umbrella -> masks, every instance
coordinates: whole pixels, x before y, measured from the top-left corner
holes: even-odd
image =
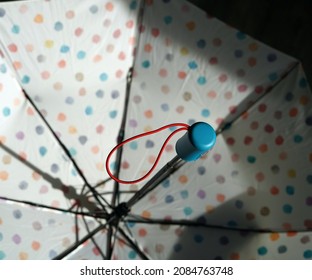
[[[185,1],[93,1],[57,0],[2,3],[0,7],[1,56],[0,73],[1,122],[0,175],[0,259],[160,259],[311,259],[311,201],[312,197],[311,148],[311,93],[300,64],[297,60],[267,46],[211,17]],[[181,135],[166,124],[193,124],[207,122],[215,129],[217,136],[216,144],[210,152],[193,163],[177,159],[174,144]],[[141,133],[144,138],[135,138],[113,154],[108,166],[119,179],[133,181],[149,172],[168,134],[172,140],[165,146],[154,177],[150,180],[125,185],[111,180],[105,168],[106,157],[116,144]],[[157,135],[149,132],[165,126]]]

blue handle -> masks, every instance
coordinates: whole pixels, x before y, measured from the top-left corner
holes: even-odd
[[[215,145],[216,139],[216,134],[214,129],[208,124],[204,122],[198,122],[191,125],[186,134],[179,139],[176,144],[176,151],[178,156],[182,159],[186,161],[195,161],[211,149]]]

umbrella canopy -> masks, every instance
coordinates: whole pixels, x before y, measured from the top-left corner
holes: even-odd
[[[250,259],[261,258],[308,259],[312,257],[311,247],[312,153],[311,147],[312,121],[311,94],[300,63],[296,60],[271,48],[207,15],[185,1],[73,1],[57,0],[4,3],[0,5],[1,59],[0,85],[1,111],[0,184],[1,188],[0,241],[0,259],[38,259],[57,258],[80,259],[169,259],[198,258]],[[169,123],[186,123],[190,125],[199,121],[209,122],[217,132],[217,142],[212,151],[197,161],[182,165],[171,175],[162,179],[158,186],[133,204],[129,213],[121,207],[143,189],[144,182],[127,186],[110,181],[104,167],[108,152],[122,139],[155,129]],[[126,144],[111,166],[121,179],[132,180],[142,176],[149,170],[169,132],[157,134]],[[161,166],[176,156],[174,144],[168,144],[160,162]]]

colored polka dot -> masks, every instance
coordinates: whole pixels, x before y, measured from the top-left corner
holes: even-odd
[[[263,216],[268,216],[270,213],[271,212],[269,208],[267,207],[262,207],[260,210],[260,214]]]
[[[190,216],[193,212],[193,209],[190,207],[185,207],[183,210],[183,211],[186,216]]]
[[[0,251],[0,260],[4,260],[6,258],[6,254],[1,250]],[[1,16],[1,8],[0,10],[0,18]]]
[[[44,42],[44,46],[49,49],[51,49],[54,45],[54,41],[52,40],[47,40]]]
[[[4,107],[2,111],[3,115],[3,116],[7,117],[10,116],[11,113],[11,109],[8,107]]]
[[[240,58],[243,57],[244,53],[242,50],[239,49],[234,51],[234,55],[236,58]]]
[[[42,146],[39,148],[39,153],[41,156],[45,156],[47,152],[47,148]]]
[[[196,62],[194,61],[192,61],[188,63],[189,68],[192,69],[192,70],[197,68],[198,66]]]
[[[196,234],[195,236],[194,234],[194,239],[195,243],[202,243],[204,241],[204,237],[202,235],[198,234]]]
[[[271,233],[270,236],[270,240],[273,241],[277,241],[280,237],[279,233]]]
[[[15,34],[19,34],[20,32],[20,27],[17,25],[13,25],[11,31],[11,32]]]
[[[275,144],[279,146],[283,144],[284,142],[284,138],[281,136],[277,136],[275,139]]]
[[[269,62],[273,62],[277,60],[277,55],[273,53],[271,55],[270,53],[267,57],[267,59]]]
[[[85,58],[86,56],[86,52],[81,50],[81,52],[80,50],[77,54],[77,58],[81,60]]]
[[[163,20],[164,20],[164,23],[168,25],[172,23],[173,22],[173,18],[170,16],[165,16]]]
[[[203,109],[201,112],[202,117],[205,117],[206,118],[210,116],[210,111],[207,109]]]
[[[311,126],[312,126],[312,115],[310,116],[308,116],[305,121],[306,125]]]
[[[173,202],[174,202],[174,197],[172,195],[168,195],[165,197],[165,201],[168,205],[169,204]]]
[[[60,49],[61,54],[62,53],[66,53],[70,51],[70,47],[66,45],[62,45]]]
[[[282,245],[277,248],[279,249],[277,249],[279,254],[283,254],[287,252],[287,247],[284,245]]]
[[[28,84],[30,81],[30,77],[26,75],[25,74],[22,78],[21,82],[24,84]]]
[[[306,259],[312,259],[312,250],[306,250],[305,252],[304,250],[303,257]]]
[[[312,197],[310,196],[306,198],[306,205],[308,206],[312,206]]]
[[[74,32],[75,36],[80,37],[84,30],[82,28],[78,27],[79,28],[76,28]]]
[[[258,248],[258,253],[261,257],[262,256],[266,255],[268,251],[266,247],[262,247]]]
[[[151,64],[150,61],[146,60],[142,62],[142,67],[147,68],[149,68]]]
[[[245,33],[239,31],[239,32],[236,33],[236,38],[240,40],[243,40],[247,38],[245,37],[247,37]]]
[[[6,13],[6,11],[2,8],[0,8],[0,17],[4,17]]]
[[[202,76],[197,79],[197,83],[200,85],[202,85],[206,84],[207,80],[206,77]]]
[[[105,4],[105,9],[110,12],[112,12],[114,10],[114,6],[112,2],[109,2]]]
[[[196,44],[198,48],[202,49],[206,47],[206,41],[203,39],[199,39],[201,40],[198,40]]]
[[[256,162],[256,157],[254,156],[248,156],[247,159],[248,162],[252,164]]]
[[[293,210],[293,207],[291,205],[287,204],[286,203],[283,207],[283,212],[286,214],[291,214]]]
[[[108,75],[105,73],[101,73],[99,77],[101,81],[107,81],[108,79]]]
[[[85,109],[85,114],[89,116],[93,114],[93,107],[91,106],[87,106]]]
[[[59,31],[63,30],[63,26],[62,22],[58,22],[60,21],[56,22],[54,25],[54,29],[57,31]]]
[[[44,17],[40,14],[37,14],[34,18],[34,22],[39,24],[43,22],[44,21]]]

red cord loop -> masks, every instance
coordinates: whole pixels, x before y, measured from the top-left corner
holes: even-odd
[[[183,131],[184,130],[188,130],[189,126],[189,125],[182,123],[171,123],[173,124],[166,125],[155,130],[154,130],[140,134],[137,135],[125,140],[113,148],[108,155],[107,159],[106,160],[106,170],[108,174],[111,178],[119,183],[124,184],[135,184],[147,178],[154,170],[159,162],[160,158],[163,153],[166,146],[172,137],[179,132]],[[113,153],[114,153],[121,147],[126,144],[139,138],[158,133],[159,132],[166,129],[170,128],[172,127],[180,127],[172,132],[167,138],[163,144],[155,161],[152,167],[151,168],[145,175],[138,179],[134,180],[128,180],[130,181],[120,179],[114,176],[114,175],[111,171],[109,165],[110,159]]]

